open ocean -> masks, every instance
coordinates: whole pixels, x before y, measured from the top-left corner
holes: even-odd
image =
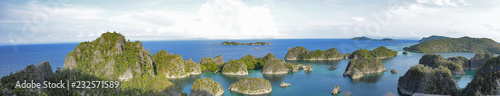
[[[229,76],[211,72],[204,72],[200,75],[190,76],[186,78],[178,79],[169,79],[181,90],[189,94],[193,82],[197,79],[207,77],[212,78],[221,84],[224,90],[224,96],[236,96],[245,95],[234,92],[228,90],[230,84],[246,77],[258,77],[268,79],[272,85],[272,92],[264,95],[289,96],[329,96],[331,91],[335,86],[339,86],[341,90],[341,94],[351,94],[357,96],[380,96],[390,92],[398,95],[397,86],[399,77],[404,75],[411,66],[418,64],[419,60],[425,53],[414,53],[410,52],[409,55],[402,55],[403,48],[420,43],[415,40],[379,41],[357,41],[345,39],[272,39],[268,40],[196,40],[174,41],[143,41],[144,48],[149,50],[153,54],[161,50],[165,50],[170,53],[180,54],[185,60],[190,58],[197,62],[204,57],[214,57],[221,54],[226,62],[232,59],[238,59],[249,54],[258,57],[263,57],[268,53],[272,53],[279,59],[284,59],[289,47],[293,48],[297,46],[302,46],[309,50],[325,50],[334,47],[342,54],[349,53],[359,49],[366,49],[371,50],[380,46],[385,46],[388,48],[399,52],[397,57],[381,60],[387,70],[395,69],[399,71],[397,74],[393,74],[388,71],[386,72],[366,75],[358,81],[354,81],[347,77],[342,76],[349,61],[350,60],[326,61],[286,61],[296,64],[311,64],[313,68],[313,72],[307,72],[301,71],[292,74],[274,75],[264,75],[261,70],[249,70],[249,76]],[[37,64],[45,61],[49,61],[55,71],[57,67],[63,67],[65,56],[75,48],[80,43],[65,43],[63,44],[44,44],[22,45],[6,45],[0,46],[0,76],[4,76],[23,69],[30,64]],[[261,41],[272,43],[272,45],[244,46],[227,46],[217,45],[224,41],[232,41],[246,43]],[[458,76],[454,76],[459,88],[464,88],[468,82],[472,80],[475,71],[466,71],[466,75]],[[469,59],[473,57],[475,53],[452,52],[454,53],[435,53],[442,55],[446,58],[456,56],[463,56]],[[292,84],[284,89],[279,86],[282,81]],[[331,66],[337,67],[337,70],[327,70]]]

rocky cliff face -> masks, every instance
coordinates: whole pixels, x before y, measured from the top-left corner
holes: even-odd
[[[211,79],[204,77],[206,78],[201,79],[197,79],[194,83],[193,81],[193,85],[191,85],[191,91],[190,95],[193,96],[221,96],[224,92],[224,91],[219,83]]]
[[[286,74],[288,73],[288,69],[285,66],[286,62],[284,60],[274,59],[270,59],[265,61],[265,64],[262,71],[263,71],[263,74]]]
[[[229,90],[232,91],[244,94],[251,95],[258,95],[270,93],[272,90],[271,83],[267,80],[263,78],[256,78],[252,77],[250,78],[246,78],[234,83],[230,85]]]
[[[220,65],[224,64],[224,60],[222,56],[220,55],[217,56],[212,59],[215,61],[216,65]]]
[[[43,61],[45,62],[40,63],[36,66],[33,64],[26,66],[26,68],[22,70],[15,72],[17,73],[12,74],[2,77],[1,81],[0,86],[1,89],[0,94],[7,96],[24,95],[33,95],[37,93],[38,92],[46,90],[42,87],[46,87],[42,83],[45,81],[49,81],[53,76],[54,78],[54,74],[50,65],[48,61]],[[27,89],[21,88],[15,88],[15,85],[18,81],[22,83],[25,79],[27,83],[35,82],[33,83],[38,83],[42,84],[43,85],[39,86],[42,88],[32,88]],[[21,90],[26,90],[24,91],[19,91]]]
[[[460,64],[458,65],[462,65],[463,70],[471,70],[471,66],[469,65],[471,65],[471,61],[468,59],[462,56],[459,56],[455,57],[450,57],[446,59],[449,61],[450,61]]]
[[[190,75],[197,75],[201,74],[201,69],[200,64],[193,63],[195,62],[191,59],[187,59],[185,62],[186,70],[187,74]]]
[[[222,70],[222,74],[227,75],[248,75],[248,71],[246,65],[242,62],[238,60],[231,60],[227,62],[224,66]]]
[[[83,42],[78,45],[75,50],[71,52],[66,56],[65,63],[62,69],[78,70],[78,71],[86,73],[100,77],[112,78],[125,77],[130,77],[124,75],[137,74],[143,74],[154,75],[153,62],[151,58],[149,50],[145,50],[142,45],[140,41],[131,42],[126,40],[124,36],[118,33],[113,32],[113,33],[108,32],[103,34],[98,38],[91,42]],[[116,65],[126,65],[129,67],[125,68]]]
[[[192,59],[185,61],[183,59],[181,55],[175,54],[174,55],[170,54],[166,51],[165,50],[161,50],[154,55],[152,56],[154,61],[156,65],[157,70],[157,74],[165,76],[168,78],[182,78],[186,77],[190,75],[196,75],[201,74],[201,69],[199,64],[195,64],[192,60]]]
[[[216,72],[220,71],[220,68],[222,68],[224,63],[224,61],[221,55],[219,55],[213,58],[209,57],[205,57],[201,59],[198,63],[202,65],[201,68],[202,66],[203,71],[211,71]]]
[[[449,61],[449,60],[444,58],[443,56],[435,54],[427,54],[423,56],[422,57],[419,61],[419,65],[420,64],[434,68],[436,68],[440,66],[443,66],[447,68],[451,71],[451,74],[456,75],[465,75],[465,73],[462,67],[462,64],[459,64],[463,62],[464,61],[459,62]],[[461,57],[457,57],[455,58],[459,58]]]
[[[473,80],[471,81],[463,91],[463,94],[466,95],[470,96],[474,95],[478,96],[483,95],[500,95],[500,56],[492,58],[491,58],[487,60],[474,76]]]
[[[342,54],[338,52],[336,48],[332,48],[324,51],[321,50],[309,51],[303,47],[298,46],[296,47],[288,50],[288,51],[285,57],[285,60],[339,60],[343,59],[343,55]]]
[[[222,56],[220,55],[217,56],[213,58],[213,59],[209,57],[205,57],[201,59],[198,63],[201,64],[206,64],[211,62],[215,62],[216,65],[220,65],[224,64],[224,61]]]
[[[437,68],[428,67],[420,64],[411,67],[403,76],[399,78],[398,83],[398,91],[405,95],[412,95],[415,93],[433,94],[442,95],[452,95],[453,93],[457,91],[457,86],[455,82],[452,77],[450,70],[446,67],[440,66]]]
[[[349,76],[353,79],[358,79],[362,77],[364,73],[365,74],[370,73],[375,73],[382,72],[386,71],[386,68],[385,68],[380,60],[375,58],[364,58],[362,59],[351,59],[351,61],[349,62],[347,67],[343,75],[345,76]]]
[[[486,61],[487,60],[494,57],[495,56],[491,53],[483,54],[485,53],[477,53],[473,58],[472,57],[470,61],[471,61],[470,65],[471,64],[469,69],[472,70],[478,70]]]

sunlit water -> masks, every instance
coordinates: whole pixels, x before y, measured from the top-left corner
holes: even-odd
[[[410,67],[417,64],[423,53],[411,53],[408,55],[402,55],[403,48],[419,43],[415,40],[379,41],[355,41],[344,39],[280,39],[278,40],[235,40],[233,41],[247,43],[261,41],[272,43],[270,46],[228,46],[216,45],[227,40],[204,40],[182,41],[144,41],[143,44],[145,48],[150,50],[154,55],[157,51],[164,50],[173,53],[182,55],[185,60],[191,58],[197,62],[204,57],[214,57],[221,54],[226,62],[232,59],[238,59],[249,54],[259,57],[262,57],[269,53],[275,54],[276,58],[283,59],[287,53],[288,49],[297,46],[302,46],[310,50],[325,50],[334,47],[338,49],[341,54],[349,53],[359,49],[366,49],[371,50],[380,46],[385,46],[400,53],[399,55],[393,58],[383,59],[382,62],[388,71],[386,72],[381,73],[367,74],[359,80],[352,80],[348,77],[341,76],[350,60],[326,61],[286,61],[296,64],[311,64],[314,70],[310,72],[299,71],[299,72],[280,75],[264,75],[261,70],[249,70],[249,75],[245,76],[231,76],[210,72],[204,72],[200,75],[190,76],[186,78],[178,79],[168,79],[174,82],[179,89],[189,94],[193,82],[197,79],[206,77],[211,78],[220,83],[225,91],[224,96],[233,96],[244,95],[239,93],[228,91],[230,84],[246,77],[258,77],[267,79],[271,82],[273,91],[269,94],[264,95],[293,96],[326,96],[331,95],[330,92],[334,86],[338,86],[342,89],[341,94],[348,94],[365,96],[382,95],[391,92],[397,94],[397,84],[399,77],[403,75]],[[4,76],[13,72],[23,69],[29,64],[37,64],[49,60],[54,70],[58,67],[63,67],[65,56],[76,47],[77,43],[69,43],[67,44],[49,44],[5,46],[0,46],[0,75]],[[466,75],[458,76],[454,76],[459,88],[464,88],[467,83],[471,81],[475,71],[466,71]],[[463,56],[470,59],[474,56],[474,53],[466,53],[456,52],[454,53],[435,53],[445,56],[443,57]],[[283,89],[279,86],[282,81],[290,83],[292,85]],[[393,74],[389,72],[392,69],[397,69],[399,73]],[[337,67],[337,70],[327,70],[331,66]]]

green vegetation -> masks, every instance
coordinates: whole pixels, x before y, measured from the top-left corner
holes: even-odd
[[[210,62],[208,63],[202,64],[203,67],[202,70],[215,72],[216,71],[220,69],[215,63],[216,62]]]
[[[238,60],[231,59],[230,61],[226,62],[226,63],[223,68],[222,71],[223,74],[234,75],[247,75],[248,73],[246,66],[244,63]]]
[[[343,58],[343,54],[339,53],[337,49],[335,48],[328,49],[324,51],[320,50],[310,51],[306,50],[304,47],[298,46],[297,47],[290,49],[287,53],[285,57],[285,60],[339,60]]]
[[[70,88],[70,90],[53,88],[38,89],[36,88],[31,89],[19,88],[15,88],[15,84],[19,81],[23,81],[25,80],[29,81],[33,80],[37,83],[42,83],[43,81],[54,82],[60,82],[61,79],[64,83],[66,80],[73,81],[117,81],[117,79],[106,79],[74,70],[62,69],[58,67],[54,74],[50,67],[50,64],[43,62],[45,63],[40,64],[37,66],[32,65],[28,65],[25,69],[9,75],[2,77],[0,87],[3,90],[0,94],[3,95],[11,95],[32,96],[36,95],[40,96],[61,96],[84,95],[181,95],[182,93],[173,87],[173,83],[172,83],[166,78],[162,76],[152,76],[144,75],[140,77],[135,77],[128,81],[119,81],[119,88],[96,88],[90,89]]]
[[[396,41],[393,39],[389,38],[385,38],[378,40],[379,39],[374,39],[367,37],[364,36],[360,37],[355,37],[349,40],[359,40],[374,41]]]
[[[219,45],[271,45],[271,43],[263,42],[248,43],[240,43],[232,41],[231,42],[227,41],[224,42]]]
[[[263,66],[263,61],[261,59],[254,57],[256,56],[251,55],[247,55],[239,59],[241,62],[245,63],[245,64],[247,68],[247,69],[251,69],[262,68]]]
[[[233,91],[245,94],[249,94],[253,95],[269,93],[272,91],[271,85],[270,81],[263,78],[256,78],[252,77],[250,78],[246,78],[238,81],[230,85],[229,89],[232,91]]]
[[[163,50],[159,51],[154,55],[152,56],[154,63],[155,61],[157,73],[160,75],[165,75],[168,77],[181,77],[186,76],[188,75],[185,70],[184,62],[182,56],[177,54],[172,55],[167,52],[168,51]]]
[[[269,59],[265,61],[266,64],[264,65],[263,70],[262,70],[264,74],[284,74],[288,73],[288,69],[284,66],[286,66],[285,63],[287,63],[283,60],[277,59]]]
[[[219,55],[213,58],[215,59],[210,58],[212,57],[205,57],[201,59],[198,63],[202,65],[201,67],[203,68],[200,68],[204,71],[211,71],[213,72],[220,71],[224,65],[224,63],[223,59],[221,55]]]
[[[433,40],[446,39],[451,37],[440,36],[434,35],[433,35],[429,37],[425,37],[418,41],[419,42],[424,42]]]
[[[456,84],[453,78],[449,69],[445,67],[441,66],[434,68],[419,64],[414,66],[413,66],[401,77],[400,78],[398,82],[398,88],[402,93],[406,95],[410,95],[414,93],[436,94],[441,95],[458,95],[454,93],[458,90],[457,89]]]
[[[194,83],[193,81],[193,85],[191,85],[191,93],[192,91],[191,95],[193,95],[197,94],[192,92],[199,91],[207,91],[211,93],[211,95],[218,96],[222,95],[223,92],[224,94],[224,92],[220,84],[212,79],[211,77],[210,79],[206,77],[202,79],[197,79]]]
[[[291,72],[296,72],[298,69],[298,67],[291,63],[286,63],[285,66],[287,69],[293,71]]]
[[[405,47],[404,50],[407,51],[422,53],[437,52],[468,52],[481,53],[485,53],[492,52],[490,53],[500,54],[500,45],[499,43],[487,38],[477,38],[464,37],[460,38],[451,38],[435,40],[424,42],[409,47]]]
[[[375,58],[358,58],[354,59],[351,59],[348,64],[346,69],[343,75],[346,76],[351,76],[352,79],[357,79],[363,76],[363,74],[372,73],[376,73],[386,71],[386,68],[385,68],[380,60]]]
[[[465,75],[464,71],[463,70],[461,62],[450,61],[449,59],[446,59],[440,55],[434,54],[427,54],[423,56],[422,57],[419,61],[419,64],[425,65],[433,68],[437,68],[441,66],[445,67],[452,71],[451,73],[455,75]],[[461,57],[457,57],[455,58],[459,58]],[[450,59],[452,59],[451,57]]]
[[[398,55],[398,52],[396,51],[391,50],[383,46],[381,46],[371,51],[369,51],[365,49],[361,49],[357,50],[350,54],[349,58],[376,58],[380,59],[385,58],[390,58]]]
[[[474,76],[473,80],[469,83],[468,83],[467,87],[463,90],[463,94],[466,95],[492,95],[499,95],[499,91],[498,90],[500,86],[498,85],[498,81],[500,78],[500,56],[499,56],[486,60],[483,66],[482,65]]]
[[[169,69],[157,68],[151,58],[151,53],[143,48],[142,43],[138,41],[133,42],[127,41],[123,35],[115,32],[107,32],[102,34],[102,36],[91,42],[86,41],[81,43],[75,47],[74,51],[70,52],[66,57],[65,63],[62,70],[59,68],[56,72],[55,80],[86,81],[98,81],[102,80],[115,81],[120,81],[120,87],[117,89],[77,89],[69,91],[65,91],[53,89],[47,89],[49,94],[60,95],[118,95],[136,95],[140,94],[153,95],[178,95],[183,94],[176,89],[173,85],[164,75],[158,76],[156,75],[161,69],[163,73]],[[167,63],[162,62],[157,63],[162,66]],[[170,56],[165,50],[163,55]],[[156,58],[156,61],[168,58]],[[173,55],[170,57],[175,57],[178,55]],[[51,92],[50,90],[58,91],[56,92]],[[163,53],[159,51],[160,55]]]
[[[363,36],[361,37],[355,37],[349,40],[374,40],[372,38],[368,38],[368,37]]]
[[[108,32],[102,34],[102,36],[91,42],[83,42],[76,46],[75,50],[69,53],[65,62],[64,69],[73,69],[87,74],[91,74],[104,79],[109,78],[117,78],[121,75],[124,74],[127,69],[135,70],[133,74],[139,74],[154,75],[153,72],[154,69],[152,63],[149,58],[150,54],[149,50],[145,50],[142,46],[142,43],[139,41],[132,42],[126,41],[124,36],[118,33],[114,32]],[[71,56],[75,61],[77,66],[70,67],[69,61],[68,61]]]
[[[152,56],[152,58],[156,65],[156,73],[162,76],[166,76],[168,78],[180,78],[185,77],[191,75],[201,74],[201,69],[199,64],[195,64],[190,58],[188,61],[184,61],[181,55],[175,54],[170,54],[166,51],[165,50],[161,50]]]

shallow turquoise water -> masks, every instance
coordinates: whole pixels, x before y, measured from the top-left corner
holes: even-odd
[[[308,72],[300,71],[296,73],[292,73],[280,75],[266,75],[262,74],[261,70],[249,70],[249,76],[233,76],[223,75],[219,73],[204,72],[200,75],[190,76],[186,78],[178,79],[168,79],[176,84],[183,92],[190,93],[190,87],[196,79],[207,77],[212,78],[221,84],[225,91],[224,96],[238,96],[243,94],[228,91],[230,84],[246,77],[258,77],[267,79],[271,82],[273,91],[269,94],[264,95],[287,96],[326,96],[331,95],[330,92],[334,86],[340,86],[342,91],[341,94],[348,94],[366,96],[379,96],[391,92],[397,94],[397,84],[399,77],[403,75],[411,66],[416,65],[423,54],[410,52],[409,56],[400,54],[394,58],[384,59],[382,61],[387,70],[395,69],[400,72],[394,75],[388,71],[383,73],[367,74],[360,80],[354,81],[347,77],[342,76],[348,63],[348,60],[329,61],[286,61],[296,64],[311,64],[314,70],[313,72]],[[292,48],[296,46],[302,46],[310,50],[325,50],[334,47],[338,49],[341,53],[349,53],[359,49],[367,49],[371,50],[380,46],[384,46],[401,53],[403,48],[418,43],[417,40],[379,41],[355,41],[344,39],[280,39],[276,40],[235,40],[233,41],[247,43],[251,42],[262,41],[272,43],[272,46],[227,46],[215,45],[227,40],[204,40],[182,41],[147,41],[143,42],[144,47],[150,50],[153,54],[161,50],[165,50],[169,52],[182,55],[185,60],[191,58],[196,62],[205,57],[214,57],[221,54],[226,62],[231,59],[238,59],[248,54],[258,57],[262,57],[268,53],[274,54],[276,58],[283,59],[286,54],[288,48]],[[37,64],[49,60],[55,71],[55,67],[62,67],[66,54],[73,50],[78,43],[71,43],[67,44],[49,44],[27,45],[7,46],[0,46],[0,75],[3,76],[15,71],[23,69],[29,64]],[[459,76],[454,76],[459,88],[463,88],[472,78],[476,71],[466,71],[467,75]],[[445,56],[443,57],[463,56],[470,59],[474,56],[474,53],[465,53],[457,52],[455,53],[435,53]],[[290,83],[292,85],[282,89],[279,85],[282,81]],[[327,70],[331,66],[337,67],[337,70]]]

